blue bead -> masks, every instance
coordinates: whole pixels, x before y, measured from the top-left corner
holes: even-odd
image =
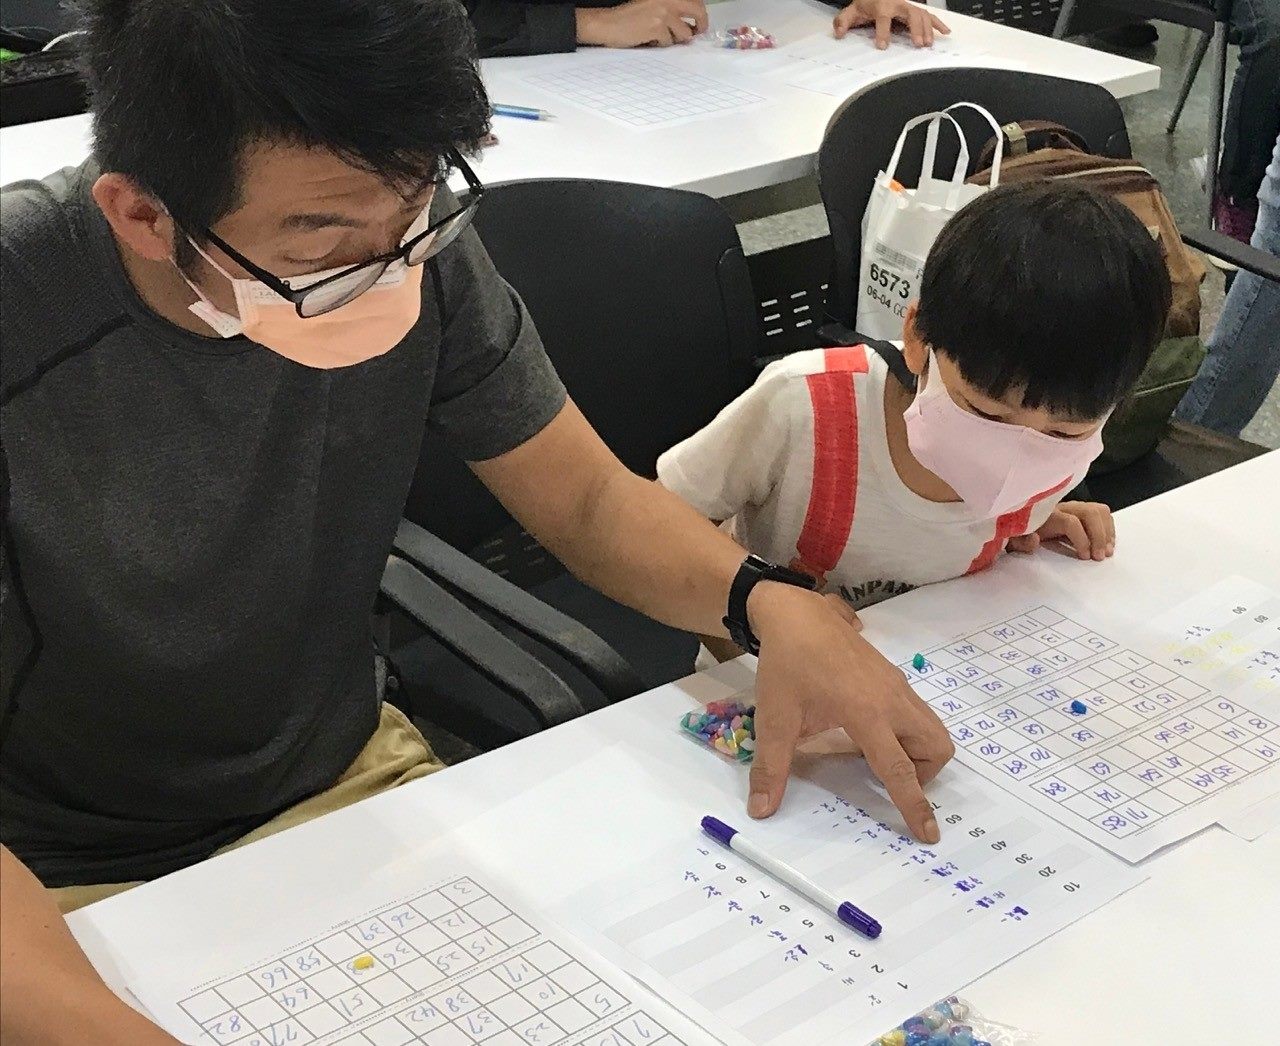
[[[1077,715],[1084,715],[1088,710],[1087,705],[1083,702],[1079,700],[1073,700],[1070,706],[1071,713]]]
[[[933,1034],[928,1041],[928,1046],[954,1046],[953,1041],[947,1033],[942,1031],[938,1031]]]
[[[930,1040],[932,1036],[930,1032],[923,1032],[913,1031],[908,1033],[906,1041],[906,1046],[928,1046]]]
[[[945,1018],[950,1019],[954,1017],[954,1012],[949,1002],[941,1001],[932,1008],[939,1013]]]
[[[950,1035],[950,1040],[953,1046],[973,1046],[974,1041],[972,1027],[965,1025],[954,1025],[951,1030]]]

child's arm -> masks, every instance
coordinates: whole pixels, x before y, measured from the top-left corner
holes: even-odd
[[[1054,508],[1046,521],[1033,533],[1011,538],[1007,546],[1009,550],[1024,553],[1034,552],[1044,543],[1056,542],[1060,546],[1069,546],[1079,559],[1101,561],[1114,555],[1116,536],[1114,519],[1108,506],[1099,503],[1077,502],[1062,502]]]
[[[710,424],[662,455],[657,462],[658,481],[709,519],[718,522],[733,518],[746,505],[763,505],[781,477],[789,453],[791,402],[796,381],[784,360],[769,366],[748,390],[722,410]]]

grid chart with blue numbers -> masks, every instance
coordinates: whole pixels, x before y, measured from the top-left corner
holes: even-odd
[[[684,1042],[581,962],[542,935],[471,878],[463,877],[351,922],[249,971],[206,987],[181,1001],[180,1009],[206,1032],[201,1042],[243,1046],[306,1046],[402,1046],[409,1043],[447,1046],[681,1046]]]
[[[1232,785],[1280,766],[1280,733],[1274,716],[1210,688],[1047,607],[1041,606],[925,652],[923,666],[900,665],[914,689],[941,717],[966,765],[1132,861],[1165,844],[1148,845],[1161,824]],[[1264,614],[1249,621],[1260,642],[1240,647],[1236,675],[1262,692],[1275,692],[1280,673],[1280,642],[1268,641],[1273,625]],[[1210,629],[1190,624],[1184,637],[1189,651]],[[1174,655],[1172,664],[1191,667],[1196,661]]]

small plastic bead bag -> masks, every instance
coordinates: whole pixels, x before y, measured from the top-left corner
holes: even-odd
[[[714,32],[713,38],[717,45],[723,48],[745,50],[771,49],[777,46],[773,36],[754,26],[744,25]]]

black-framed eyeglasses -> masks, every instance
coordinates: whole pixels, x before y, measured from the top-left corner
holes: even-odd
[[[469,190],[468,201],[456,210],[429,225],[425,230],[391,251],[328,276],[314,283],[298,287],[255,264],[232,247],[210,229],[205,230],[206,237],[254,277],[294,305],[300,318],[309,318],[321,315],[346,305],[373,286],[393,262],[401,260],[408,266],[419,265],[441,252],[470,225],[485,187],[459,153],[451,150],[446,157],[463,175]]]

